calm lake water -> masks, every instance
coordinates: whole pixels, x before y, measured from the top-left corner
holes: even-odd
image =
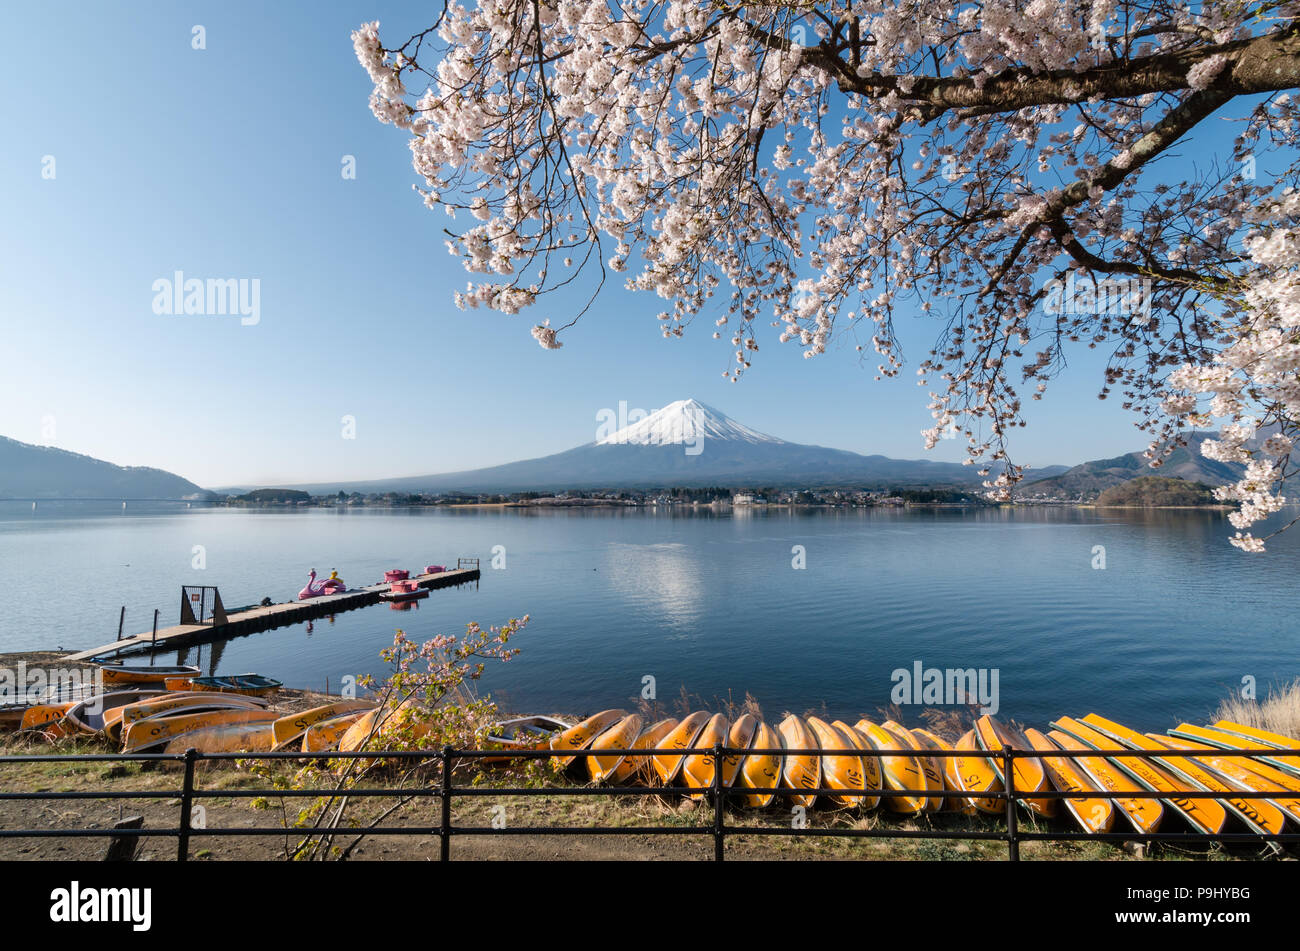
[[[838,716],[872,715],[889,702],[895,668],[996,668],[1002,715],[1039,725],[1056,716],[1096,711],[1148,730],[1207,715],[1221,697],[1252,675],[1260,688],[1300,676],[1293,591],[1300,548],[1300,529],[1274,541],[1267,556],[1246,556],[1227,545],[1228,526],[1222,514],[1202,512],[1107,513],[1057,508],[946,510],[526,510],[464,509],[255,511],[134,505],[128,510],[80,503],[0,504],[0,651],[87,647],[113,640],[124,604],[127,634],[149,629],[155,606],[162,626],[177,623],[181,584],[218,585],[227,607],[294,598],[311,566],[323,575],[334,567],[353,586],[377,581],[384,569],[483,558],[481,585],[441,590],[405,613],[381,605],[156,658],[159,663],[201,663],[206,673],[262,672],[299,687],[337,686],[344,674],[382,673],[378,653],[400,626],[415,640],[529,613],[533,620],[516,642],[523,652],[509,664],[489,666],[480,685],[510,710],[582,712],[633,703],[648,675],[669,706],[683,688],[703,702],[753,693],[769,719],[817,708]],[[792,568],[793,546],[804,546],[806,569]],[[206,569],[191,567],[199,544],[206,551]],[[494,548],[505,555],[505,568],[489,567]],[[1095,546],[1104,546],[1105,569],[1095,569]]]

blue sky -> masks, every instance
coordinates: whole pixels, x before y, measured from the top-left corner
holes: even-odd
[[[925,395],[908,372],[897,381],[873,382],[874,359],[861,364],[848,339],[815,361],[770,336],[741,384],[724,381],[732,349],[702,320],[680,341],[659,336],[659,299],[609,286],[597,306],[549,353],[536,346],[528,329],[545,317],[564,324],[570,313],[540,310],[515,316],[457,309],[450,297],[469,277],[443,246],[444,217],[419,202],[404,133],[376,122],[367,108],[369,84],[351,49],[350,30],[375,18],[389,41],[429,25],[430,4],[345,3],[35,4],[9,14],[0,71],[7,94],[0,206],[0,435],[79,451],[121,464],[162,466],[208,487],[407,475],[477,467],[560,451],[595,439],[598,410],[620,404],[648,409],[693,396],[756,428],[790,440],[905,458],[960,459],[956,442],[926,454],[918,432],[930,424]],[[1099,403],[1100,361],[1083,351],[1042,403],[1030,404],[1030,427],[1019,434],[1016,461],[1034,465],[1076,462],[1140,448],[1145,441],[1115,400]],[[153,282],[178,270],[190,277],[260,279],[260,323],[243,327],[237,317],[155,315]],[[924,354],[936,329],[920,318],[902,329],[908,355]],[[190,47],[195,24],[206,29],[206,50]],[[343,416],[354,416],[356,439],[342,439]],[[356,180],[340,175],[347,155],[355,156]],[[46,156],[54,156],[54,179],[41,178]]]

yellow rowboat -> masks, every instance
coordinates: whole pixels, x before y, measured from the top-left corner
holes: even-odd
[[[1263,745],[1273,746],[1279,749],[1292,750],[1300,749],[1300,740],[1276,733],[1248,726],[1227,720],[1218,720],[1212,727],[1223,732],[1232,733],[1248,739],[1259,740]]]
[[[141,688],[132,688],[103,694],[82,700],[70,707],[60,724],[67,733],[75,732],[91,734],[104,732],[107,717],[116,709],[137,702],[161,696],[163,691]]]
[[[688,794],[691,799],[698,800],[703,797],[703,792],[713,785],[715,777],[715,756],[710,752],[687,755],[682,765],[682,780],[684,785],[692,789],[701,791]],[[711,716],[692,743],[693,750],[711,750],[715,745],[726,744],[729,736],[729,720],[721,713]]]
[[[595,783],[602,783],[612,778],[641,733],[643,725],[643,718],[635,713],[624,717],[595,737],[589,747],[593,750],[610,750],[610,755],[588,757],[585,765],[589,776]]]
[[[376,708],[377,704],[371,701],[359,700],[342,700],[323,705],[277,719],[273,725],[274,749],[286,748],[297,743],[308,728],[316,723],[331,719],[346,713],[361,712]]]
[[[1109,761],[1097,756],[1080,756],[1076,758],[1062,758],[1076,764],[1076,769],[1083,778],[1088,780],[1087,786],[1094,791],[1105,790],[1116,793],[1145,791],[1124,773],[1114,768]],[[1141,833],[1156,832],[1163,818],[1164,806],[1158,798],[1118,798],[1112,801],[1117,803],[1136,830]],[[1064,751],[1086,751],[1093,748],[1067,733],[1053,729],[1046,735]]]
[[[1150,738],[1177,750],[1198,753],[1194,760],[1221,776],[1240,790],[1276,793],[1267,800],[1285,812],[1295,823],[1300,824],[1300,798],[1286,796],[1287,792],[1300,792],[1300,782],[1277,770],[1264,764],[1257,763],[1247,766],[1246,761],[1220,756],[1217,748],[1158,734],[1146,734]]]
[[[22,731],[44,732],[53,740],[66,734],[60,722],[67,712],[75,706],[75,702],[49,704],[36,704],[28,707],[23,711],[19,726]]]
[[[339,741],[339,750],[352,752],[361,750],[373,737],[378,739],[384,732],[399,732],[408,728],[412,737],[419,738],[427,735],[431,729],[425,721],[407,725],[407,715],[417,711],[421,700],[420,694],[413,693],[395,705],[391,703],[364,712],[348,729]],[[346,766],[347,762],[340,762],[340,766]]]
[[[743,714],[731,724],[725,744],[728,748],[744,750],[750,747],[760,721],[753,714]],[[723,784],[729,788],[735,784],[742,761],[745,757],[745,753],[730,753],[723,757]]]
[[[151,751],[182,735],[211,728],[235,725],[270,725],[279,715],[273,712],[255,709],[225,709],[177,716],[162,716],[137,720],[126,729],[123,741],[123,752],[130,753]]]
[[[118,686],[153,685],[160,688],[168,678],[183,678],[190,679],[201,675],[200,667],[192,666],[125,666],[108,664],[100,667],[103,682],[107,685]]]
[[[823,784],[829,788],[844,791],[829,795],[830,801],[846,807],[864,806],[862,792],[866,789],[865,776],[857,745],[832,725],[816,717],[809,717],[806,722],[816,738],[816,745],[825,753],[850,752],[855,755],[825,755],[821,757]]]
[[[878,752],[883,781],[883,788],[900,792],[921,793],[923,795],[893,796],[883,797],[886,808],[892,812],[910,815],[920,814],[926,809],[928,786],[923,769],[910,747],[892,732],[864,718],[859,720],[855,726],[855,731],[867,741]]]
[[[913,728],[908,731],[916,740],[922,749],[932,751],[953,751],[953,746],[947,740],[928,730],[920,728]],[[931,756],[937,763],[941,772],[945,791],[950,793],[959,789],[955,782],[951,772],[952,757]],[[969,812],[974,809],[960,797],[948,795],[944,801],[943,810]]]
[[[262,752],[271,750],[274,740],[272,727],[273,721],[265,721],[260,723],[233,724],[206,728],[179,735],[169,741],[163,751],[169,753],[183,752],[191,748],[203,753]]]
[[[863,771],[865,788],[879,790],[883,788],[880,762],[872,745],[867,738],[853,727],[841,720],[836,720],[831,725],[844,735],[856,749],[866,754],[860,757]],[[858,797],[862,809],[875,809],[880,805],[881,795],[877,792]]]
[[[782,785],[789,788],[814,790],[820,788],[822,773],[821,757],[816,755],[786,753],[784,759],[782,777]],[[777,727],[785,750],[820,750],[817,739],[804,720],[791,713]],[[808,808],[812,807],[817,797],[817,793],[805,794],[795,793],[788,796],[794,804]]]
[[[1067,810],[1079,824],[1083,831],[1096,834],[1109,832],[1114,825],[1115,811],[1112,800],[1093,798],[1085,795],[1062,800]],[[1059,756],[1043,755],[1041,761],[1050,781],[1057,791],[1071,793],[1085,793],[1099,791],[1092,787],[1092,782],[1070,758]],[[1034,750],[1044,754],[1059,752],[1060,748],[1048,737],[1033,728],[1024,730],[1024,735]]]
[[[657,744],[657,749],[684,750],[691,747],[696,737],[709,719],[709,714],[704,711],[695,711],[682,720]],[[658,754],[651,757],[654,770],[664,786],[673,786],[678,778],[684,758],[684,755]]]
[[[336,749],[347,730],[364,715],[364,711],[342,715],[316,723],[308,727],[302,734],[301,748],[303,752],[312,752],[332,750]]]
[[[34,704],[28,707],[23,711],[19,729],[27,730],[36,728],[48,723],[56,722],[60,719],[74,706],[76,702],[67,702],[63,703],[43,704]]]
[[[972,755],[953,757],[952,777],[956,782],[956,787],[968,794],[1002,792],[1004,788],[998,772],[980,750],[973,729],[968,731],[955,744],[955,749]],[[997,815],[1005,814],[1005,803],[1000,800],[968,796],[967,800],[974,809],[980,812]]]
[[[1277,747],[1265,744],[1254,738],[1247,739],[1234,733],[1211,727],[1199,727],[1192,724],[1184,723],[1168,731],[1170,735],[1230,750],[1246,751],[1261,754],[1257,757],[1232,757],[1244,765],[1253,768],[1253,763],[1264,763],[1294,775],[1300,776],[1300,757],[1274,755]]]
[[[944,781],[941,766],[935,758],[924,755],[925,751],[919,742],[913,737],[908,729],[895,721],[887,720],[880,725],[903,743],[906,748],[910,748],[918,754],[916,759],[921,768],[925,782],[925,788],[930,794],[926,801],[926,812],[938,812],[943,808],[944,802]]]
[[[222,709],[262,709],[268,703],[260,698],[237,695],[220,695],[207,692],[183,692],[179,693],[165,693],[159,696],[128,704],[107,711],[104,720],[104,732],[110,739],[119,740],[125,728],[137,720],[170,712],[174,715],[205,710]]]
[[[654,773],[650,768],[650,757],[627,755],[618,766],[608,781],[612,784],[626,783],[635,777],[648,781]],[[666,718],[644,728],[633,744],[633,750],[657,749],[660,742],[676,728],[679,721],[675,718]]]
[[[1285,814],[1280,808],[1264,799],[1242,799],[1231,794],[1240,790],[1223,777],[1188,757],[1180,755],[1169,755],[1152,760],[1175,778],[1194,790],[1225,794],[1217,800],[1255,832],[1265,834],[1280,834],[1285,826]],[[1127,728],[1107,729],[1085,717],[1084,721],[1133,748],[1155,751],[1172,749],[1168,744]]]
[[[1150,791],[1164,794],[1162,798],[1184,816],[1196,830],[1210,834],[1221,833],[1227,818],[1227,811],[1220,801],[1209,799],[1188,799],[1177,794],[1196,790],[1192,787],[1180,781],[1148,759],[1136,757],[1117,757],[1107,759],[1141,786]],[[1093,749],[1122,748],[1125,744],[1115,736],[1102,731],[1094,725],[1067,716],[1053,722],[1054,727],[1068,732]],[[1092,713],[1093,724],[1106,723],[1111,729],[1120,730],[1126,729]]]
[[[565,731],[552,737],[549,744],[552,750],[574,751],[586,749],[598,735],[627,715],[627,711],[620,709],[609,709],[591,716]],[[560,756],[553,759],[560,769],[567,769],[577,756]]]
[[[742,788],[754,791],[746,795],[738,797],[743,804],[755,808],[764,808],[770,805],[775,797],[773,790],[781,785],[783,757],[780,751],[782,746],[779,734],[766,723],[759,721],[756,726],[750,752],[741,763],[737,784]]]
[[[1114,757],[1109,759],[1121,770],[1147,790],[1164,794],[1163,799],[1174,806],[1196,830],[1215,835],[1221,833],[1228,813],[1222,803],[1212,799],[1188,799],[1177,794],[1196,790],[1181,782],[1147,759],[1135,757]],[[1087,745],[1096,749],[1119,748],[1125,745],[1117,739],[1079,720],[1063,716],[1052,724],[1057,728],[1068,732]],[[1093,715],[1095,721],[1110,722]]]
[[[1025,798],[1027,794],[1050,789],[1050,784],[1040,761],[1035,757],[1017,757],[1012,760],[1014,788],[1018,802],[1024,805],[1033,812],[1045,817],[1055,816],[1055,802],[1051,800]],[[1032,750],[1029,742],[1020,731],[986,714],[976,720],[974,726],[976,740],[981,747],[991,754],[1000,753],[1004,746],[1013,750]],[[1003,775],[1002,759],[992,754],[990,762],[1001,781],[1005,784],[1007,778]]]

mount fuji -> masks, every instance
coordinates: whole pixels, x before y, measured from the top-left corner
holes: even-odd
[[[347,484],[333,483],[298,486],[316,493],[344,490],[366,492],[506,492],[540,490],[729,486],[807,487],[845,485],[885,487],[954,486],[973,489],[982,481],[972,466],[921,460],[901,460],[791,442],[749,428],[714,408],[693,399],[679,400],[641,418],[637,412],[604,410],[600,415],[596,441],[553,455],[475,470]],[[1039,477],[1059,474],[1065,466],[1036,471]]]

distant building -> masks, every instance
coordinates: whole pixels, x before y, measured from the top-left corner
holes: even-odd
[[[747,494],[733,494],[732,499],[732,505],[749,505],[754,503],[754,496]]]

